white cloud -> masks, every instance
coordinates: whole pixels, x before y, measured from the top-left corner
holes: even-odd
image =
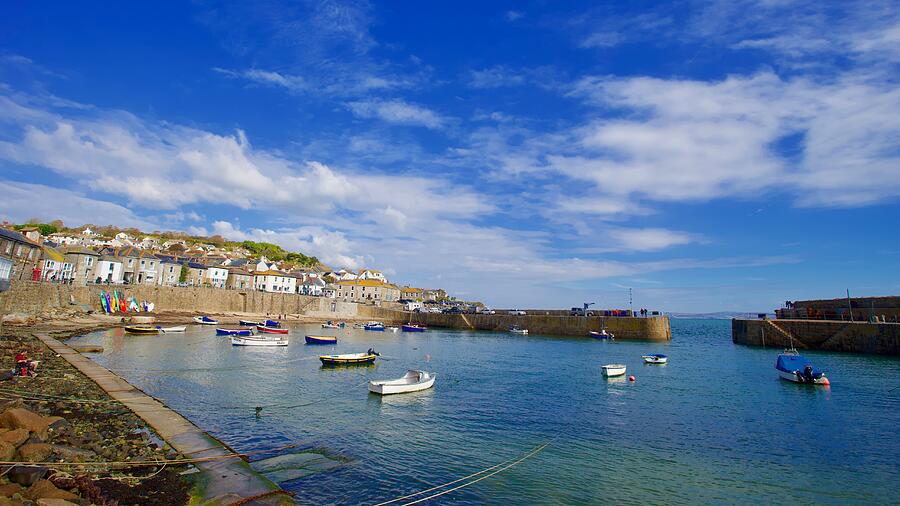
[[[31,218],[37,218],[47,221],[59,219],[72,226],[90,223],[98,225],[113,224],[126,227],[136,227],[148,230],[153,230],[159,228],[156,223],[137,216],[129,209],[117,204],[88,197],[74,191],[37,184],[33,184],[7,180],[0,180],[0,185],[3,189],[3,197],[0,201],[0,217],[16,224]]]
[[[441,128],[447,120],[428,108],[398,99],[389,100],[375,99],[364,100],[348,102],[346,105],[355,116],[363,118],[377,118],[389,123],[405,125],[422,126],[431,129]]]
[[[660,228],[644,228],[642,229],[616,229],[609,232],[612,247],[620,247],[626,250],[633,251],[659,251],[673,246],[689,244],[696,241],[692,234]]]
[[[513,22],[518,20],[525,16],[523,12],[513,10],[509,10],[504,15],[507,21]]]
[[[480,89],[490,89],[503,87],[520,86],[526,83],[525,75],[516,72],[505,66],[500,65],[478,70],[471,70],[469,73],[469,80],[468,84],[471,88]]]
[[[259,69],[249,69],[238,71],[215,67],[214,66],[213,71],[231,78],[239,78],[263,85],[281,87],[293,91],[299,91],[307,89],[307,84],[302,76],[293,75]]]

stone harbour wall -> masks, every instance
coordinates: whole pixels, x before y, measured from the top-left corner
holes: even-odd
[[[798,349],[806,349],[889,355],[900,355],[900,323],[881,323],[811,320],[755,320],[733,319],[732,324],[732,340],[736,344],[782,348],[789,347],[792,343]]]
[[[668,316],[640,318],[626,317],[582,317],[543,315],[529,315],[517,316],[505,314],[488,315],[484,314],[453,314],[417,313],[365,306],[360,306],[360,316],[397,324],[409,322],[418,323],[428,326],[462,329],[498,331],[507,331],[513,324],[534,334],[577,336],[588,336],[589,331],[598,331],[605,327],[619,339],[629,339],[667,341],[672,339]]]

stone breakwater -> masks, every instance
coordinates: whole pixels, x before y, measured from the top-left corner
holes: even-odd
[[[876,323],[818,320],[755,320],[733,319],[732,324],[732,339],[734,343],[743,345],[785,348],[792,345],[799,349],[806,349],[889,355],[900,355],[900,323]]]
[[[506,331],[514,324],[534,334],[588,337],[589,331],[598,331],[605,328],[619,339],[666,341],[671,340],[671,332],[668,316],[640,318],[628,317],[587,317],[533,314],[521,315],[495,314],[455,314],[415,313],[372,307],[360,306],[360,315],[391,322],[395,324],[410,322],[422,324],[427,326],[475,330]]]

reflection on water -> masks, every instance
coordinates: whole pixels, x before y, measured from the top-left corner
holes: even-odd
[[[214,329],[191,326],[185,334],[133,336],[114,330],[83,336],[75,340],[104,346],[105,352],[91,357],[177,410],[239,451],[263,450],[300,442],[296,453],[267,463],[302,503],[370,504],[423,489],[493,466],[554,437],[553,443],[538,455],[505,472],[441,498],[442,503],[465,504],[678,503],[883,503],[892,501],[898,466],[890,449],[900,443],[895,428],[900,405],[900,363],[896,358],[817,353],[808,355],[832,379],[832,389],[787,383],[775,377],[774,362],[779,350],[740,347],[731,343],[729,321],[673,321],[672,343],[644,343],[475,332],[373,333],[360,330],[293,327],[288,348],[232,348],[227,338],[213,336]],[[433,390],[383,397],[368,393],[367,380],[397,378],[411,368],[437,372]],[[319,354],[363,352],[372,346],[383,355],[373,366],[321,367]],[[599,365],[623,362],[638,381],[629,383],[627,376],[603,378]],[[336,346],[304,346],[304,333],[338,336]],[[643,365],[641,354],[666,353],[668,365]],[[306,463],[303,470],[291,470],[288,463]]]

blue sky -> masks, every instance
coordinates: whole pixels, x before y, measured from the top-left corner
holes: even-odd
[[[0,217],[14,221],[37,218],[221,234],[232,239],[268,240],[318,257],[332,266],[382,268],[396,282],[436,288],[503,307],[570,307],[590,300],[607,307],[628,307],[627,288],[633,288],[635,306],[674,311],[769,311],[785,299],[840,296],[847,287],[856,295],[900,294],[900,86],[900,11],[893,2],[823,2],[780,0],[654,2],[519,2],[378,3],[311,0],[303,2],[116,4],[95,5],[22,2],[9,6],[0,22],[0,179],[5,190]]]

